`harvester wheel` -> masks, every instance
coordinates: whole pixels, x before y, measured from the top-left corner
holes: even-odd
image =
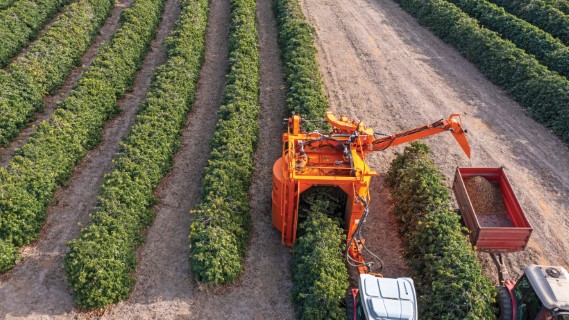
[[[498,286],[498,294],[497,299],[499,307],[499,315],[498,320],[512,320],[513,314],[513,306],[510,294],[507,288],[502,286]]]

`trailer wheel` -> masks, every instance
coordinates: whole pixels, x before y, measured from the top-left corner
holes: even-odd
[[[498,286],[498,294],[497,299],[499,307],[499,315],[498,320],[512,320],[513,316],[513,306],[510,294],[507,288],[502,286]]]

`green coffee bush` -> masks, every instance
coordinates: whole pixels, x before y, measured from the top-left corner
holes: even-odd
[[[563,12],[555,6],[548,3],[549,0],[489,0],[494,3],[505,8],[509,12],[519,17],[540,28],[558,38],[567,45],[569,45],[569,15]],[[565,2],[565,6],[561,6],[561,8],[567,8],[567,4]]]
[[[346,237],[343,230],[335,219],[331,218],[326,214],[313,210],[307,217],[305,221],[299,224],[299,236],[294,246],[294,253],[291,265],[292,266],[293,298],[297,308],[298,318],[314,320],[321,319],[346,319],[346,310],[343,304],[348,287],[348,275],[345,263],[344,254],[346,247]]]
[[[558,72],[565,77],[569,77],[569,48],[565,46],[562,42],[539,28],[515,16],[508,13],[502,8],[486,0],[447,0],[456,5],[471,16],[479,21],[482,26],[497,32],[505,39],[510,41],[520,48],[524,50],[529,54],[533,54],[543,65],[547,66],[550,70]]]
[[[152,222],[155,214],[149,209],[155,202],[153,193],[162,179],[170,170],[174,155],[179,146],[179,136],[195,97],[195,91],[203,59],[209,4],[208,0],[182,0],[182,13],[175,29],[166,41],[168,46],[168,60],[157,71],[149,93],[138,114],[130,133],[123,144],[119,156],[114,162],[113,171],[106,176],[100,192],[99,203],[91,215],[91,224],[82,230],[80,238],[68,243],[70,250],[65,259],[65,270],[73,291],[76,304],[87,309],[100,308],[127,298],[135,282],[133,275],[137,264],[135,250],[143,241],[143,232]]]
[[[61,7],[71,2],[71,0],[19,0],[10,6],[10,0],[3,5],[8,7],[4,10],[0,11],[0,39],[2,39],[2,44],[0,47],[0,67],[4,67],[12,57],[32,39],[33,39],[43,26],[46,23],[54,16]]]
[[[468,241],[458,215],[450,209],[450,195],[444,184],[444,178],[428,157],[429,149],[427,145],[415,141],[391,162],[386,181],[393,188],[392,193],[395,204],[395,213],[397,217],[406,249],[405,253],[407,264],[411,267],[419,296],[419,310],[422,318],[429,319],[490,319],[494,317],[493,303],[496,292],[491,280],[483,275],[475,251]]]
[[[103,47],[76,87],[49,118],[39,124],[27,143],[23,145],[6,168],[0,168],[0,239],[11,243],[16,247],[24,245],[38,238],[40,229],[45,220],[46,212],[55,192],[60,185],[69,179],[76,164],[83,159],[87,152],[96,146],[100,140],[105,121],[118,111],[117,100],[126,93],[148,49],[161,16],[164,0],[137,0],[134,5],[123,11],[122,25],[108,44]],[[5,270],[10,265],[3,259],[4,264],[0,268]],[[5,252],[0,252],[0,256],[6,256]]]
[[[259,58],[255,18],[256,4],[254,0],[230,0],[231,12],[229,67],[224,94],[224,101],[217,113],[218,121],[214,135],[210,144],[212,149],[209,162],[205,170],[203,197],[202,203],[193,211],[195,218],[190,228],[190,253],[189,260],[192,273],[197,281],[211,285],[233,283],[243,270],[243,259],[250,234],[251,218],[248,195],[254,164],[253,156],[258,138],[259,92]]]
[[[569,144],[569,81],[555,72],[549,70],[534,58],[515,46],[510,42],[503,39],[496,33],[479,26],[478,22],[470,17],[454,5],[444,0],[396,0],[402,7],[416,17],[419,22],[427,26],[438,36],[446,42],[452,44],[467,58],[475,64],[486,77],[494,83],[502,87],[518,102],[524,107],[530,116],[550,129],[564,141]]]
[[[289,111],[299,112],[304,119],[323,120],[328,106],[327,98],[322,87],[322,81],[316,58],[316,49],[314,45],[314,30],[304,17],[298,0],[277,0],[275,4],[277,19],[278,37],[285,74],[285,79],[287,87],[287,106]],[[315,129],[321,126],[309,123],[305,125],[307,130]]]
[[[85,53],[96,36],[98,31],[114,7],[114,0],[81,0],[68,6],[64,10],[40,38],[24,53],[7,66],[6,71],[0,75],[0,145],[5,146],[17,135],[25,124],[34,117],[34,113],[43,109],[43,99],[63,85],[73,68],[80,60],[81,55]]]

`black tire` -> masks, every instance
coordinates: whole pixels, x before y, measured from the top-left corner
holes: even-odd
[[[350,289],[348,289],[348,291],[346,295],[346,305],[347,319],[350,320],[354,320],[354,300],[352,294],[352,290]]]
[[[507,288],[502,286],[498,286],[498,293],[497,300],[499,307],[499,315],[497,319],[502,320],[512,320],[513,316],[513,306],[510,294]]]

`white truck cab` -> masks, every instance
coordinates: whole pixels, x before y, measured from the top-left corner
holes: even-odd
[[[384,278],[369,274],[361,274],[359,280],[359,289],[353,289],[352,293],[353,303],[348,303],[348,316],[350,320],[357,320],[361,319],[374,320],[418,320],[418,315],[416,294],[412,278]]]

